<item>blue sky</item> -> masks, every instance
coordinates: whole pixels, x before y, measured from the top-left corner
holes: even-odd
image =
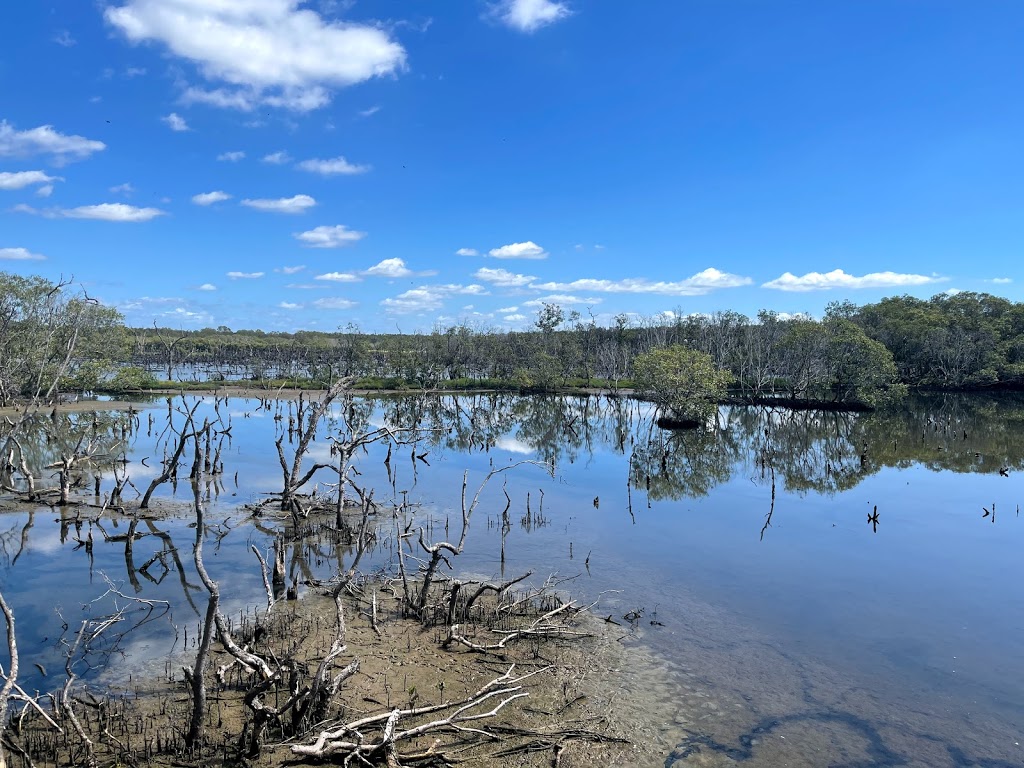
[[[0,271],[74,278],[136,325],[332,330],[351,322],[367,330],[425,330],[458,322],[495,329],[526,328],[546,300],[607,322],[616,314],[770,310],[819,314],[828,301],[847,299],[862,304],[902,292],[924,297],[948,290],[986,291],[1020,301],[1024,236],[1024,6],[1018,2],[678,0],[394,0],[390,2],[267,0],[37,0],[5,4],[0,13]]]

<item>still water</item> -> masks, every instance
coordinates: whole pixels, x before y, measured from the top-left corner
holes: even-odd
[[[423,438],[416,449],[398,448],[387,466],[383,444],[359,458],[360,481],[376,490],[386,530],[394,504],[405,502],[418,525],[431,525],[434,540],[456,535],[463,474],[472,494],[491,468],[525,462],[490,481],[456,570],[460,575],[511,576],[532,568],[538,580],[557,573],[565,590],[617,623],[625,649],[651,655],[655,670],[625,684],[665,758],[658,765],[1024,766],[1024,610],[1021,503],[1024,472],[1024,400],[950,396],[911,399],[890,413],[842,414],[724,407],[710,429],[672,434],[656,428],[650,406],[623,399],[495,396],[356,400],[367,425],[420,426]],[[163,485],[156,498],[180,514],[139,521],[130,553],[124,543],[127,521],[93,524],[91,553],[84,544],[96,509],[14,506],[0,519],[1,585],[18,618],[24,685],[29,689],[59,686],[76,628],[115,616],[128,633],[104,632],[88,655],[79,649],[74,671],[94,684],[129,690],[140,674],[179,675],[191,649],[202,594],[191,565],[190,487]],[[265,551],[282,522],[271,511],[255,518],[248,508],[282,486],[274,441],[284,434],[295,403],[238,398],[220,404],[221,418],[231,427],[222,447],[223,476],[208,485],[207,567],[220,584],[228,615],[254,610],[263,599],[263,584],[251,544]],[[127,456],[123,471],[142,492],[159,470],[166,420],[183,402],[156,402],[135,416],[137,429],[121,442],[116,424],[127,416],[108,411],[110,443],[98,453]],[[291,551],[288,566],[300,581],[326,576],[347,556],[313,542]],[[367,570],[394,568],[393,537],[384,534]],[[61,444],[52,435],[28,448],[41,465]],[[327,423],[309,458],[330,461]],[[215,415],[212,396],[199,404],[198,418]],[[511,529],[501,535],[507,492]],[[326,470],[317,476],[323,490],[335,478]],[[164,604],[139,606],[133,595]]]

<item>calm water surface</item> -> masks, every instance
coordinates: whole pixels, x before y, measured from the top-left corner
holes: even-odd
[[[456,537],[463,472],[472,493],[490,469],[528,460],[547,465],[525,464],[494,478],[486,489],[464,554],[455,565],[460,574],[494,577],[530,570],[567,578],[564,588],[619,623],[626,647],[648,649],[658,662],[655,676],[636,682],[667,765],[1024,766],[1024,667],[1023,522],[1018,515],[1024,475],[1024,403],[1017,398],[941,397],[911,399],[897,411],[864,415],[801,413],[755,408],[722,409],[715,429],[671,434],[653,426],[651,407],[626,400],[496,396],[358,401],[369,424],[419,425],[430,430],[417,452],[429,450],[424,463],[396,450],[389,479],[380,446],[359,460],[363,479],[382,501],[407,499],[420,524],[433,524],[433,538]],[[88,535],[88,522],[76,531],[74,510],[13,511],[1,517],[4,591],[17,614],[25,687],[59,686],[68,644],[81,621],[119,615],[122,635],[107,630],[75,670],[96,683],[130,688],[129,674],[175,674],[168,653],[186,661],[198,616],[188,598],[202,598],[190,561],[195,532],[189,525],[190,488],[162,488],[164,503],[179,502],[181,516],[139,523],[131,554],[117,537],[129,523],[94,528],[92,557],[77,543]],[[295,405],[236,399],[220,406],[233,425],[222,451],[226,474],[210,488],[207,564],[234,614],[258,607],[264,593],[251,543],[264,550],[281,523],[271,515],[256,520],[242,507],[281,487],[274,443]],[[167,403],[142,411],[137,432],[129,438],[127,471],[141,491],[156,472]],[[325,575],[348,555],[313,542],[290,552],[290,567],[301,579]],[[393,568],[393,539],[385,535],[367,568]],[[126,595],[169,601],[168,614],[156,616],[125,599]],[[322,429],[312,458],[328,458],[329,424]],[[501,565],[503,492],[512,498]],[[213,398],[200,405],[199,415],[213,415]],[[642,615],[632,624],[621,618],[632,610]],[[40,438],[36,451],[56,450]]]

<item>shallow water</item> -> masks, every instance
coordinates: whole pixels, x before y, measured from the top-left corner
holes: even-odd
[[[843,415],[723,408],[715,429],[674,435],[655,428],[649,406],[625,400],[502,396],[388,400],[364,406],[369,424],[419,425],[430,431],[412,459],[409,447],[395,450],[388,473],[381,444],[359,459],[360,477],[381,501],[405,500],[432,540],[456,538],[463,473],[467,472],[470,498],[490,468],[532,461],[491,478],[475,514],[466,551],[455,563],[458,573],[495,577],[535,569],[537,580],[558,573],[566,590],[620,624],[624,643],[650,654],[655,663],[631,671],[637,694],[629,702],[648,714],[649,738],[665,747],[659,765],[838,765],[1004,766],[1024,764],[1024,598],[1019,585],[1024,531],[1017,510],[1024,459],[1024,406],[1018,398],[942,397],[912,399],[894,413]],[[62,670],[65,651],[55,604],[72,632],[87,615],[108,615],[126,602],[115,594],[88,605],[107,589],[102,572],[126,595],[136,594],[121,542],[107,542],[96,530],[91,564],[72,527],[62,544],[58,510],[40,507],[31,520],[22,511],[3,516],[3,588],[17,615],[24,681],[42,688]],[[263,408],[256,399],[229,401],[231,435],[223,450],[222,488],[211,487],[206,561],[234,613],[255,609],[264,591],[250,543],[266,550],[278,522],[254,519],[240,506],[281,488],[274,443],[294,403]],[[148,536],[135,542],[132,554],[139,596],[170,602],[170,615],[131,632],[111,654],[95,653],[93,680],[130,688],[127,674],[176,672],[164,659],[172,647],[186,658],[198,618],[183,595],[198,594],[190,560],[196,530],[188,527],[189,488],[183,483],[177,497],[186,515],[153,524],[166,537]],[[140,415],[140,429],[129,440],[127,470],[141,490],[154,471],[138,463],[143,456],[161,456],[156,444],[168,406],[161,404]],[[333,563],[326,551],[291,551],[289,565],[302,577],[326,575]],[[385,533],[366,569],[393,567],[393,538]],[[181,565],[168,553],[140,577],[138,567],[167,548],[170,537]],[[325,427],[312,455],[328,459]],[[502,536],[506,492],[510,526]],[[30,666],[37,661],[48,670],[46,679]],[[197,413],[213,414],[212,398]]]

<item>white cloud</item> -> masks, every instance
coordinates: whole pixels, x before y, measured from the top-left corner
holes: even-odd
[[[33,253],[24,248],[19,247],[17,248],[0,248],[0,260],[18,260],[16,261],[29,260],[36,261],[45,260],[46,257],[40,254]]]
[[[282,150],[265,155],[261,161],[265,163],[278,165],[290,162],[291,157],[287,151]]]
[[[359,111],[358,114],[361,117],[369,117],[375,114],[380,111],[381,107],[379,106],[372,106],[372,107]]]
[[[161,121],[166,123],[170,127],[172,131],[181,132],[189,131],[190,129],[185,119],[173,112],[168,115],[160,118]]]
[[[228,85],[220,90],[219,106],[244,107],[258,103],[290,109],[306,110],[322,106],[330,100],[329,90],[400,72],[405,66],[406,51],[381,27],[361,23],[328,21],[298,0],[122,0],[122,5],[105,8],[105,19],[133,43],[160,42],[176,55],[193,62],[206,80]]]
[[[763,284],[764,288],[795,292],[801,292],[839,288],[852,289],[903,287],[926,285],[941,282],[947,279],[936,275],[901,274],[889,271],[867,274],[859,277],[847,274],[840,268],[827,273],[811,272],[799,277],[787,272],[775,279]]]
[[[379,303],[390,312],[398,314],[403,314],[436,310],[442,307],[444,300],[455,295],[486,295],[487,291],[483,286],[475,284],[469,285],[445,284],[447,285],[422,286],[404,292],[397,297],[384,299]]]
[[[547,25],[554,23],[571,15],[571,12],[566,3],[552,0],[503,0],[496,8],[499,19],[508,26],[522,32],[531,33]]]
[[[300,265],[296,266],[286,266],[279,268],[275,268],[274,272],[284,273],[282,274],[290,275],[295,274],[302,271],[306,268],[305,265]]]
[[[332,272],[318,275],[313,279],[318,280],[336,282],[359,282],[361,279],[356,275],[352,273]],[[305,287],[303,286],[294,286],[297,287]]]
[[[315,300],[313,303],[316,307],[323,309],[346,310],[357,306],[356,302],[343,298],[334,297],[330,298],[323,298]]]
[[[383,260],[377,264],[363,271],[363,274],[373,276],[391,278],[400,278],[409,276],[414,273],[406,267],[404,261],[399,258],[392,258]]]
[[[298,163],[297,167],[303,170],[324,175],[353,175],[365,173],[372,169],[370,165],[359,165],[351,163],[341,156],[331,159],[310,159]]]
[[[504,269],[479,268],[473,275],[476,279],[491,283],[498,287],[524,287],[529,285],[538,278],[530,275],[515,274]]]
[[[121,203],[106,203],[102,204],[82,206],[70,209],[54,208],[40,210],[24,204],[14,205],[14,211],[37,215],[41,215],[46,218],[60,218],[87,219],[117,222],[144,222],[166,214],[163,210],[150,207],[141,208]]]
[[[503,320],[509,322],[519,322],[527,319],[525,315],[519,314],[508,314]]]
[[[995,284],[1010,284],[1013,282],[1013,278],[1003,277],[1001,278],[993,278],[987,281]]]
[[[278,305],[279,308],[289,310],[296,310],[300,309],[304,306],[298,303],[294,303],[282,301]]]
[[[139,76],[145,75],[147,71],[146,68],[129,66],[124,70],[124,78],[129,79]]]
[[[122,184],[113,186],[109,188],[109,191],[114,194],[119,194],[130,195],[136,191],[131,183],[126,182]]]
[[[459,248],[455,253],[460,256],[467,256],[471,257],[480,255],[478,250],[471,248]]]
[[[351,245],[366,237],[367,233],[348,229],[345,225],[325,226],[317,227],[311,230],[299,233],[294,233],[294,237],[309,247],[322,248],[338,248]]]
[[[191,199],[194,204],[202,206],[206,206],[231,199],[232,195],[219,190],[194,195]]]
[[[232,280],[239,279],[255,279],[262,278],[265,273],[263,272],[253,272],[249,273],[238,271],[231,271],[225,274]]]
[[[198,286],[196,290],[205,291],[216,291],[217,287],[213,284],[209,283],[205,283]]]
[[[290,198],[272,199],[244,199],[241,204],[248,207],[263,211],[290,214],[299,214],[316,205],[315,199],[308,195],[300,194]]]
[[[548,255],[543,248],[531,241],[519,243],[514,243],[489,250],[489,256],[494,258],[505,259],[519,258],[524,259],[546,259]]]
[[[180,101],[188,106],[196,103],[228,109],[236,109],[240,111],[252,111],[257,105],[258,98],[255,93],[243,91],[230,91],[222,88],[212,89],[206,89],[190,86],[181,93]]]
[[[745,286],[752,283],[751,278],[723,272],[713,268],[708,268],[684,280],[678,281],[651,281],[645,278],[631,278],[615,281],[603,279],[580,279],[569,282],[549,282],[530,285],[533,289],[545,291],[593,291],[609,293],[626,293],[641,294],[646,293],[679,296],[704,295],[715,289]]]
[[[0,124],[0,156],[23,157],[38,155],[50,155],[54,163],[60,165],[72,161],[85,159],[94,153],[105,149],[106,145],[102,142],[88,139],[75,135],[65,135],[55,131],[51,125],[45,125],[25,131],[17,131],[4,119]]]
[[[236,162],[242,159],[246,156],[244,151],[229,151],[220,154],[216,157],[218,161]]]
[[[503,314],[510,313],[514,313],[519,310],[519,306],[510,306],[512,307],[507,307],[496,310],[499,313]]]
[[[52,184],[46,184],[36,189],[36,195],[42,197],[48,197],[52,195],[54,188]]]
[[[12,172],[0,172],[0,190],[17,190],[35,184],[49,184],[55,181],[64,181],[61,177],[50,176],[43,171],[35,170],[30,171]]]
[[[71,47],[75,45],[77,41],[75,40],[68,30],[62,30],[52,38],[52,41],[63,47]]]
[[[539,307],[545,304],[572,305],[593,305],[603,302],[602,298],[595,297],[585,298],[562,294],[553,294],[536,299],[524,302],[523,306],[532,307]]]

